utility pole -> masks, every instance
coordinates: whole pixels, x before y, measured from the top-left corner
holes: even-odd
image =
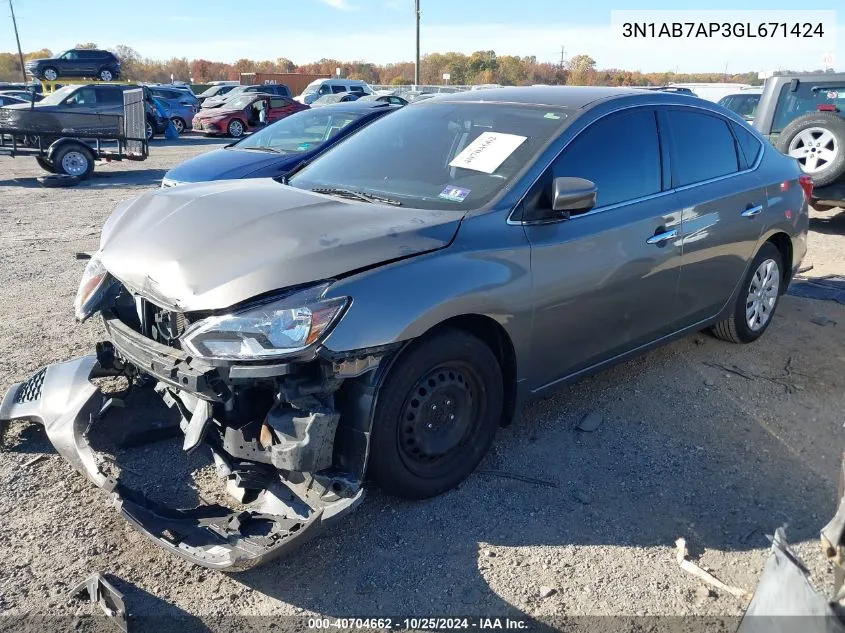
[[[566,51],[565,46],[561,46],[561,52],[560,67],[563,68],[565,64],[565,55]]]
[[[9,0],[9,3],[16,39],[20,62],[22,77],[25,84],[26,82],[26,75],[23,57],[17,28],[15,16],[12,3],[12,0]]]
[[[420,0],[415,0],[416,31],[416,45],[415,68],[415,87],[420,85]]]

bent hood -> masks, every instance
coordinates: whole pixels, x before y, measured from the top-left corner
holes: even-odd
[[[276,168],[280,174],[294,166],[303,160],[303,154],[280,154],[258,151],[240,150],[234,149],[220,149],[201,154],[182,163],[165,174],[166,178],[183,183],[197,183],[218,180],[243,178],[258,171],[267,176],[274,175],[271,169]]]
[[[109,272],[132,290],[167,308],[185,311],[222,309],[274,290],[327,279],[362,268],[443,248],[452,241],[464,212],[415,209],[341,200],[283,185],[271,179],[251,179],[178,186],[147,193],[120,206],[104,225],[100,243],[100,258]]]

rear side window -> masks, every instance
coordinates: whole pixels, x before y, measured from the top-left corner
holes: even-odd
[[[342,85],[332,85],[331,88],[332,92],[336,94],[338,93],[342,93],[347,92],[347,87]]]
[[[584,177],[597,185],[597,207],[612,205],[661,192],[661,161],[656,118],[653,110],[643,109],[617,114],[598,120],[579,134],[552,166],[553,177]]]
[[[739,168],[737,153],[733,136],[726,121],[717,117],[686,110],[668,110],[666,114],[670,125],[673,153],[673,166],[677,187],[696,183],[737,172]]]
[[[839,83],[800,82],[796,91],[790,91],[790,83],[785,84],[781,90],[772,124],[772,133],[780,133],[793,119],[816,110],[819,104],[832,104],[838,106],[840,112],[845,111],[845,84]]]
[[[353,85],[349,88],[351,92],[357,93],[364,94],[364,88],[361,86],[355,85]]]
[[[742,126],[732,123],[733,130],[739,145],[741,155],[741,159],[744,159],[745,167],[749,167],[753,166],[762,150],[762,144],[751,132]]]
[[[123,105],[123,91],[119,89],[110,89],[102,87],[96,88],[97,101],[102,104],[109,105]]]

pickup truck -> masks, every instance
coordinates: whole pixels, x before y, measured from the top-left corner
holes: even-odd
[[[753,124],[778,150],[797,159],[803,171],[811,176],[815,184],[812,203],[815,209],[826,209],[834,207],[845,207],[845,73],[816,73],[777,74],[766,80]]]

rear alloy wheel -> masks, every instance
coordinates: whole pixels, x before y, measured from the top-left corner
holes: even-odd
[[[82,179],[88,178],[94,170],[94,162],[91,153],[79,146],[75,145],[61,148],[54,154],[53,163],[56,168],[56,173],[60,174],[64,174]]]
[[[44,69],[43,74],[44,79],[48,81],[55,81],[58,77],[58,71],[54,68],[48,67]]]
[[[152,125],[149,121],[146,121],[145,128],[145,134],[147,141],[151,141],[153,139],[154,135],[154,129]]]
[[[403,352],[391,368],[379,393],[371,441],[370,472],[385,492],[407,499],[421,499],[437,495],[458,485],[474,470],[490,447],[501,418],[503,402],[501,369],[495,356],[488,346],[478,338],[461,330],[448,329],[416,343]]]
[[[244,126],[242,122],[237,119],[233,119],[229,124],[227,130],[228,134],[233,138],[240,138],[244,133]]]
[[[113,73],[108,69],[102,69],[99,73],[99,80],[107,82],[113,80]]]
[[[780,151],[797,160],[802,170],[812,176],[815,185],[819,187],[833,183],[845,174],[845,121],[837,114],[830,112],[813,112],[797,118],[784,128],[777,140],[776,145]]]
[[[178,134],[182,135],[186,128],[186,124],[181,118],[177,117],[173,117],[171,120]]]
[[[783,259],[779,250],[772,243],[765,243],[753,261],[744,281],[732,315],[712,328],[714,335],[729,342],[740,343],[752,342],[761,336],[770,325],[779,301],[783,276]]]

